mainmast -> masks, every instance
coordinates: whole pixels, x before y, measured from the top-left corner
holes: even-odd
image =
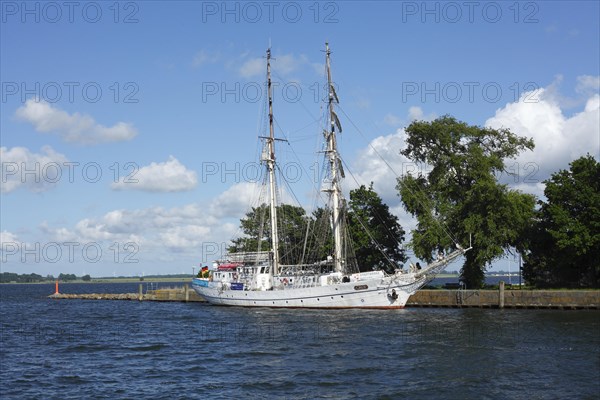
[[[271,235],[273,271],[273,275],[278,275],[279,271],[279,246],[277,220],[276,188],[275,175],[275,154],[274,143],[275,139],[274,135],[273,114],[273,106],[270,62],[271,56],[270,47],[267,51],[267,78],[268,92],[269,114],[269,137],[265,138],[267,147],[267,154],[263,158],[267,165],[269,180],[270,197]]]
[[[331,77],[330,60],[330,50],[327,42],[326,45],[326,62],[328,93],[329,125],[329,131],[325,132],[327,143],[327,153],[329,161],[331,173],[331,186],[327,191],[331,193],[332,205],[332,225],[334,240],[334,267],[336,272],[342,272],[344,262],[342,250],[342,237],[341,202],[342,196],[341,194],[340,181],[344,174],[338,154],[336,140],[336,126],[341,133],[341,126],[338,118],[334,111],[334,104],[339,102],[333,84]]]

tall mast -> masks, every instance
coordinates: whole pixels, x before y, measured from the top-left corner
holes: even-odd
[[[268,91],[269,113],[269,136],[266,140],[268,154],[265,160],[267,164],[269,179],[270,195],[271,235],[273,259],[273,275],[277,275],[279,272],[279,246],[277,220],[276,193],[275,170],[274,128],[273,121],[273,101],[272,96],[271,73],[270,61],[271,57],[270,47],[267,51],[267,77]]]
[[[337,116],[334,111],[334,104],[339,102],[331,79],[330,58],[330,50],[327,42],[326,44],[326,63],[327,75],[329,120],[330,124],[328,133],[326,131],[327,139],[327,151],[331,172],[331,187],[327,190],[331,193],[332,203],[332,225],[334,240],[334,267],[336,272],[342,272],[343,268],[342,239],[341,202],[340,176],[343,177],[343,172],[337,151],[336,136],[336,125],[341,133],[341,127]]]

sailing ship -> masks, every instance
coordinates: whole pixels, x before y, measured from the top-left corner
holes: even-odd
[[[396,309],[404,307],[409,297],[437,275],[451,262],[469,250],[457,245],[454,250],[445,254],[441,251],[434,261],[423,267],[411,265],[409,269],[395,268],[393,273],[376,270],[361,271],[369,268],[352,269],[346,253],[347,241],[344,236],[344,218],[345,202],[341,187],[344,172],[337,146],[336,136],[342,129],[334,108],[340,103],[331,78],[330,49],[326,42],[327,108],[327,120],[324,131],[326,164],[328,168],[328,177],[323,183],[327,186],[322,190],[328,197],[331,212],[327,213],[333,238],[333,252],[323,260],[312,263],[283,264],[280,258],[280,249],[277,214],[275,140],[273,118],[273,103],[271,79],[271,50],[266,51],[269,125],[269,136],[262,137],[265,146],[260,159],[266,166],[269,190],[270,251],[238,252],[229,254],[222,260],[216,261],[212,270],[208,271],[208,276],[197,277],[192,280],[192,288],[210,303],[220,305],[258,307],[311,308],[357,308]]]

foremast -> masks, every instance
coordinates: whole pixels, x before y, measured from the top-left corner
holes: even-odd
[[[337,95],[335,91],[331,77],[330,58],[330,51],[328,43],[326,41],[326,61],[328,101],[328,130],[324,132],[326,137],[327,147],[326,152],[329,162],[331,177],[331,187],[324,189],[331,194],[332,206],[332,226],[334,241],[334,268],[336,272],[342,272],[344,268],[345,262],[343,254],[342,231],[342,197],[340,181],[344,174],[340,159],[337,151],[336,134],[336,126],[341,134],[341,126],[338,118],[334,111],[334,104],[339,103]]]
[[[277,219],[276,183],[275,178],[275,157],[273,111],[273,104],[270,61],[271,57],[271,49],[267,49],[267,78],[268,94],[269,116],[269,136],[265,138],[266,142],[266,155],[262,158],[266,163],[268,172],[269,184],[270,210],[271,240],[272,264],[272,271],[273,275],[278,275],[280,262],[279,255],[279,245]]]

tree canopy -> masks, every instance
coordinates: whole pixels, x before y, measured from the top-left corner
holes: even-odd
[[[280,247],[281,250],[280,255],[282,263],[297,263],[301,256],[308,218],[303,208],[287,204],[283,204],[277,207],[278,223],[278,231]],[[244,236],[234,239],[228,249],[229,252],[246,252],[265,251],[271,249],[271,239],[270,210],[268,205],[263,204],[258,207],[253,207],[240,222]]]
[[[467,245],[471,234],[473,249],[465,254],[465,262],[461,270],[461,278],[470,289],[483,286],[485,269],[493,260],[502,256],[505,251],[515,246],[520,247],[520,237],[534,216],[535,197],[509,188],[497,182],[496,174],[504,170],[505,159],[513,158],[521,152],[534,147],[533,140],[516,136],[507,129],[495,129],[472,126],[446,115],[430,122],[416,121],[406,128],[406,148],[400,152],[409,159],[428,167],[428,173],[422,172],[416,176],[406,175],[398,179],[398,188],[405,210],[417,218],[417,226],[413,233],[412,246],[417,257],[431,261],[437,251],[453,249],[456,244]]]
[[[368,189],[363,185],[351,191],[348,214],[349,228],[358,265],[361,271],[381,269],[391,272],[406,261],[405,250],[400,246],[404,239],[404,232],[396,216],[390,213],[389,208],[382,200],[380,196],[373,190],[372,182]]]
[[[539,201],[540,208],[537,214],[536,222],[529,231],[527,237],[529,252],[525,252],[523,274],[527,281],[539,287],[554,287],[558,286],[575,287],[600,287],[600,164],[590,154],[571,162],[569,170],[560,170],[544,182],[546,186],[544,192],[547,201]]]
[[[407,259],[401,245],[404,238],[404,231],[398,222],[398,218],[391,214],[388,207],[370,185],[369,189],[365,185],[351,191],[349,205],[342,210],[347,222],[346,232],[351,242],[348,256],[350,265],[358,264],[359,271],[369,271],[375,269],[384,269],[391,272]],[[331,232],[331,212],[324,208],[317,208],[311,215],[307,215],[302,207],[282,204],[277,209],[281,260],[285,264],[308,263],[322,261],[333,254],[333,240]],[[264,204],[251,210],[240,222],[244,236],[234,239],[228,250],[232,252],[268,251],[271,247],[270,212],[268,205]]]

